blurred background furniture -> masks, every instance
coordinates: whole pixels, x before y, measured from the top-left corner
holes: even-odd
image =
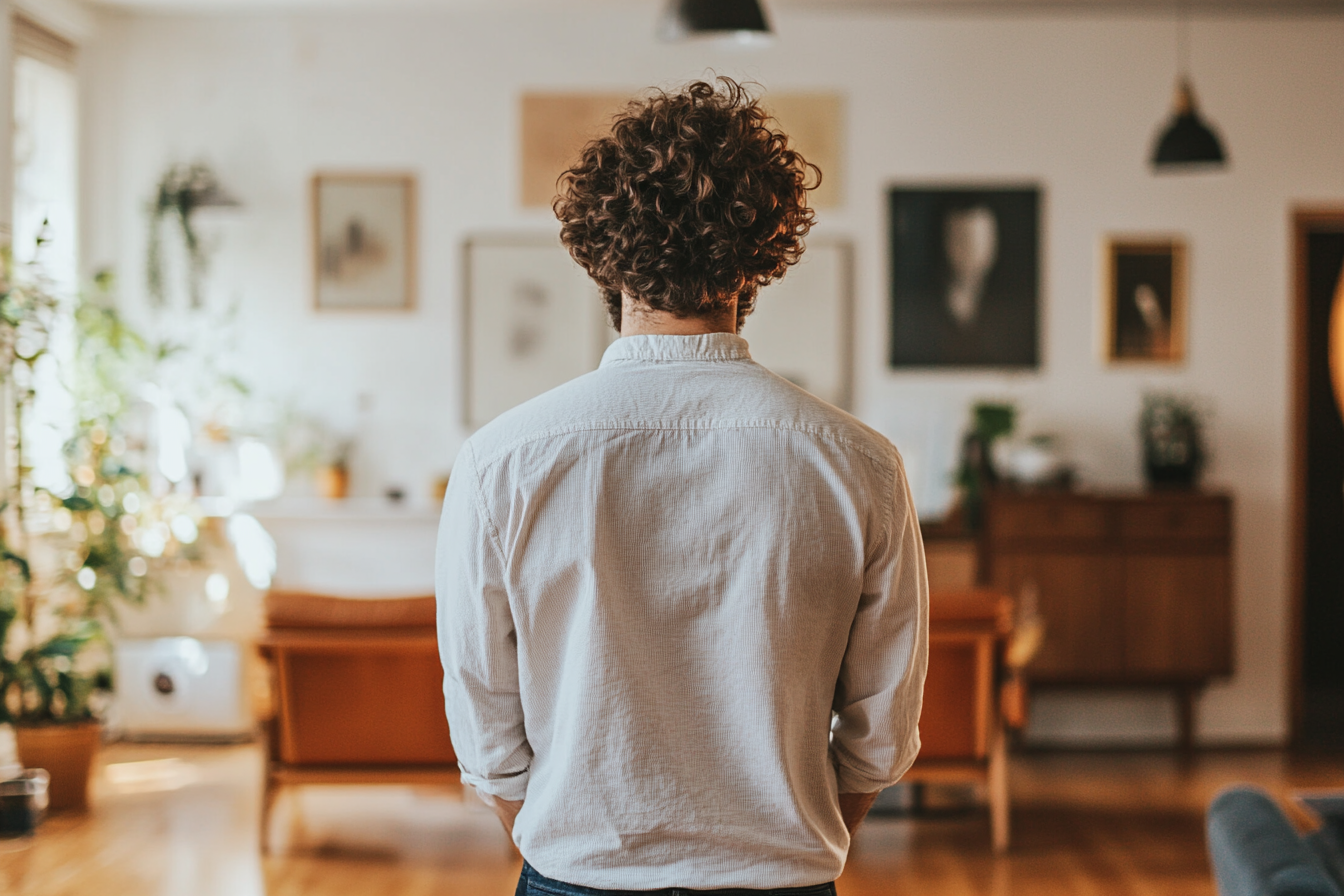
[[[1211,678],[1232,674],[1231,587],[1232,503],[1227,495],[1178,490],[1112,494],[1002,489],[986,492],[979,551],[979,582],[1018,596],[1026,589],[1039,595],[1039,611],[1049,635],[1028,673],[1033,686],[1154,686],[1173,689],[1178,697],[1180,747],[1189,750],[1193,744],[1193,699]]]
[[[455,784],[459,779],[444,710],[433,597],[359,599],[272,590],[266,600],[267,627],[258,644],[272,671],[272,704],[267,729],[267,762],[261,824],[263,851],[269,846],[269,817],[277,795],[285,786],[311,784]]]
[[[1208,849],[1219,896],[1337,896],[1343,892],[1341,854],[1328,827],[1302,837],[1269,794],[1259,788],[1247,786],[1235,786],[1224,790],[1212,801],[1206,818]]]
[[[1001,853],[1008,849],[1010,837],[1006,726],[1020,727],[1025,721],[1019,683],[1006,661],[1015,630],[1014,602],[1007,594],[989,589],[933,590],[930,595],[929,661],[920,726],[922,748],[913,768],[901,779],[904,785],[983,783],[987,789],[994,851]]]

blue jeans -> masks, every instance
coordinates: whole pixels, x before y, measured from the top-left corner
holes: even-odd
[[[524,861],[515,896],[837,896],[834,883],[817,884],[812,886],[768,889],[769,890],[735,888],[707,890],[697,890],[685,888],[667,888],[655,890],[608,890],[572,885],[547,878]]]

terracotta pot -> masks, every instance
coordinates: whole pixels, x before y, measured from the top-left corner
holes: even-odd
[[[349,484],[349,471],[344,465],[328,465],[320,468],[316,471],[316,485],[319,495],[328,499],[342,499],[347,497]]]
[[[49,807],[53,812],[63,809],[85,810],[88,806],[88,791],[93,765],[101,739],[101,728],[98,722],[88,722],[31,726],[15,725],[17,748],[20,761],[25,767],[45,769],[50,774]]]

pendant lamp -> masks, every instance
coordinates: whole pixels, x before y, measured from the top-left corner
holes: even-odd
[[[726,37],[741,43],[755,43],[769,40],[773,35],[759,0],[670,0],[660,25],[660,36],[665,40],[679,40],[692,37]]]
[[[1188,57],[1189,29],[1188,12],[1183,7],[1178,25],[1178,79],[1172,118],[1155,141],[1151,163],[1156,172],[1174,172],[1220,168],[1226,164],[1226,154],[1220,138],[1215,129],[1200,116],[1188,72]]]

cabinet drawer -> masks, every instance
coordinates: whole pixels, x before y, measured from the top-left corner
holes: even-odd
[[[1221,501],[1195,501],[1173,500],[1125,504],[1120,509],[1120,529],[1122,538],[1133,541],[1174,540],[1180,541],[1195,540],[1207,541],[1227,538],[1229,534],[1229,514],[1227,504]]]
[[[1108,515],[1104,505],[1092,501],[1063,499],[1036,501],[1008,501],[994,502],[988,518],[989,534],[993,540],[1040,539],[1103,539],[1109,534]]]

